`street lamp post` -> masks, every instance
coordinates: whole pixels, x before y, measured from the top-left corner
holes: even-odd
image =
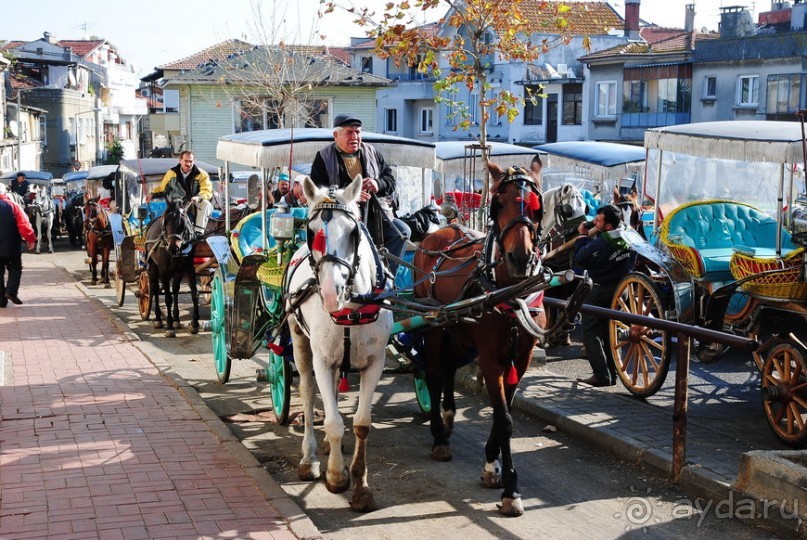
[[[91,109],[74,114],[75,141],[76,152],[75,153],[75,161],[80,163],[79,154],[79,129],[78,118],[80,115],[92,113],[97,113],[101,111],[101,109],[97,107]],[[94,137],[96,141],[96,145],[98,145],[97,126],[96,127]]]

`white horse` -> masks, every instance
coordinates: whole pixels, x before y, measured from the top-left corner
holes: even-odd
[[[370,294],[386,288],[388,283],[376,251],[364,227],[359,221],[358,201],[361,193],[362,178],[358,177],[345,189],[319,188],[306,176],[303,181],[304,192],[309,202],[308,243],[294,255],[284,285],[295,362],[300,375],[300,391],[304,405],[304,434],[298,474],[301,480],[313,480],[322,476],[313,429],[315,390],[313,384],[315,378],[325,409],[324,429],[330,450],[325,475],[326,488],[333,493],[345,492],[353,481],[351,509],[363,512],[375,510],[376,504],[367,481],[366,450],[371,423],[371,407],[373,394],[382,374],[385,360],[385,349],[393,323],[392,313],[384,308],[374,312],[350,301],[351,293]],[[343,379],[339,386],[343,391],[348,364],[360,372],[359,400],[352,427],[356,440],[349,476],[341,450],[341,441],[346,427],[337,404],[337,382],[341,370]],[[365,319],[352,324],[348,322],[351,317]]]
[[[572,184],[566,183],[559,187],[548,189],[542,193],[543,215],[541,222],[541,243],[545,244],[547,251],[563,243],[563,233],[569,223],[578,223],[585,218],[589,210],[582,192]],[[561,242],[553,241],[556,236]]]
[[[52,200],[48,195],[44,187],[37,187],[32,191],[36,194],[33,200],[26,208],[32,223],[36,225],[37,235],[36,253],[40,254],[40,247],[43,235],[47,237],[48,252],[53,254],[52,235],[52,230],[56,212],[56,207]]]

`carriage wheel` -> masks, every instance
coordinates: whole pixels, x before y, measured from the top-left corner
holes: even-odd
[[[227,383],[229,379],[233,360],[229,357],[226,336],[226,313],[224,283],[222,277],[217,273],[212,280],[211,289],[211,314],[210,325],[212,340],[215,367],[218,379],[223,384]]]
[[[116,291],[116,299],[118,307],[123,306],[125,298],[125,290],[126,284],[121,278],[117,263],[116,264],[113,270],[114,274],[115,287]]]
[[[290,361],[285,357],[270,350],[269,357],[269,365],[267,368],[268,381],[270,386],[271,396],[274,413],[278,424],[285,425],[288,423],[291,397],[291,384],[293,373]]]
[[[654,329],[638,324],[628,324],[614,320],[609,320],[609,334],[610,344],[617,372],[625,387],[635,396],[644,398],[655,394],[663,384],[669,369],[671,357],[671,337],[669,332]],[[661,296],[655,283],[646,275],[632,272],[619,283],[612,302],[612,309],[638,315],[662,319],[664,310]]]
[[[199,285],[200,297],[203,305],[208,305],[211,303],[212,295],[212,276],[208,274],[199,276]]]
[[[150,292],[150,286],[149,277],[147,272],[141,272],[139,275],[138,286],[139,284],[138,306],[139,312],[142,320],[145,321],[149,320],[152,304],[152,298]]]
[[[426,382],[425,371],[415,368],[413,372],[414,378],[414,390],[418,405],[422,413],[427,414],[431,413],[432,406],[429,391]]]
[[[765,360],[762,372],[762,386],[763,407],[768,423],[776,436],[785,444],[794,448],[802,448],[807,441],[807,349],[795,342],[788,341],[775,345]]]

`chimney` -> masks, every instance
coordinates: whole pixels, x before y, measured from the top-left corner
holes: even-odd
[[[56,39],[50,32],[45,31],[43,34],[44,41],[50,44],[55,44],[57,40]]]
[[[695,11],[695,7],[694,3],[692,4],[687,4],[685,7],[685,19],[684,28],[685,32],[693,32],[694,28]]]
[[[721,12],[719,27],[719,32],[720,38],[736,38],[753,35],[754,33],[754,24],[750,13],[742,6],[733,6],[731,7],[724,7],[720,8]]]
[[[624,29],[625,36],[629,39],[640,39],[639,26],[640,28],[640,19],[639,15],[640,9],[640,0],[625,0],[625,13],[624,22],[625,26]]]

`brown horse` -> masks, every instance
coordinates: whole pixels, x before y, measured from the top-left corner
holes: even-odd
[[[513,429],[511,410],[516,387],[529,365],[537,339],[519,325],[509,306],[498,306],[493,310],[483,313],[476,323],[461,322],[448,328],[429,329],[424,332],[424,354],[426,361],[426,378],[432,403],[431,430],[433,437],[433,458],[446,462],[452,458],[449,442],[456,408],[454,397],[454,375],[457,368],[476,354],[493,409],[493,425],[485,448],[486,462],[482,479],[486,487],[504,487],[500,512],[509,516],[520,516],[524,512],[510,445]],[[517,167],[503,170],[495,164],[487,163],[493,179],[491,191],[490,223],[487,235],[455,225],[443,228],[425,238],[415,256],[416,282],[434,271],[436,277],[417,283],[415,297],[429,297],[444,305],[495,288],[511,285],[537,273],[541,268],[538,253],[538,225],[541,221],[540,194],[534,178],[525,170]],[[540,292],[530,303],[534,323],[545,329],[546,321]],[[442,417],[438,408],[442,392]]]
[[[101,278],[106,288],[110,288],[109,270],[110,254],[113,248],[113,239],[108,210],[104,208],[95,200],[89,200],[84,205],[83,214],[84,220],[85,242],[90,267],[92,275],[92,285],[96,285],[98,281],[98,258],[101,257]]]

